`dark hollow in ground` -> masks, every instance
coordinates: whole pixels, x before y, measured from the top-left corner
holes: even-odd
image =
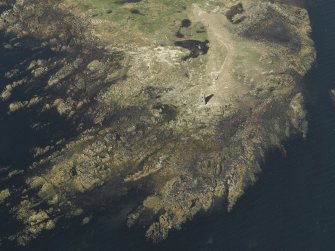
[[[181,27],[187,28],[191,26],[191,21],[188,19],[183,19],[181,23]]]
[[[133,14],[143,15],[140,11],[139,9],[132,9],[129,11]]]
[[[140,0],[116,0],[115,2],[119,4],[132,3],[136,3],[142,1]]]
[[[177,111],[176,107],[175,107],[171,105],[164,104],[158,103],[153,106],[153,109],[158,110],[160,110],[165,120],[168,121],[175,120],[175,119],[177,115]]]
[[[184,60],[184,61],[190,58],[195,58],[199,56],[200,55],[207,54],[209,47],[208,45],[209,41],[207,40],[203,41],[193,40],[185,40],[183,41],[179,41],[175,42],[175,45],[186,49],[190,50],[190,54],[189,55],[184,57],[182,60]]]
[[[184,38],[184,36],[180,31],[179,29],[178,31],[177,31],[175,36],[178,38]]]
[[[235,5],[230,8],[231,9],[227,11],[226,16],[231,23],[235,24],[240,23],[244,19],[243,17],[239,19],[235,20],[234,17],[238,14],[242,14],[244,11],[243,6],[240,2],[239,4]]]

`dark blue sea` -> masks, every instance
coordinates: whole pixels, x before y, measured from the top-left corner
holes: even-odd
[[[202,215],[185,225],[181,231],[171,233],[167,240],[159,244],[152,244],[145,241],[143,237],[143,230],[122,228],[113,224],[108,213],[104,213],[94,218],[90,224],[79,228],[66,229],[49,234],[35,241],[25,250],[94,251],[123,251],[127,250],[142,251],[166,250],[183,251],[227,251],[262,250],[266,251],[287,250],[316,250],[335,250],[335,105],[332,101],[329,93],[330,89],[335,88],[335,0],[309,0],[308,7],[313,28],[312,38],[315,42],[318,56],[314,67],[305,79],[303,88],[306,99],[309,117],[309,133],[307,139],[293,139],[285,143],[287,153],[284,157],[281,152],[273,151],[269,153],[264,166],[264,171],[255,185],[249,188],[230,213],[220,212],[214,212],[209,215]]]

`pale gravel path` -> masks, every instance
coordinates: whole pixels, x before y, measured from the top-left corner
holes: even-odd
[[[210,42],[210,49],[208,55],[207,72],[213,79],[213,84],[204,90],[206,95],[214,94],[213,99],[209,102],[213,105],[222,105],[223,100],[229,100],[229,98],[236,94],[237,89],[236,82],[232,78],[232,66],[236,49],[233,43],[234,41],[230,33],[226,28],[229,24],[227,19],[224,15],[216,13],[207,12],[203,10],[196,5],[193,5],[193,14],[195,19],[203,23],[207,28],[208,37]],[[224,58],[219,57],[223,53],[225,54]]]

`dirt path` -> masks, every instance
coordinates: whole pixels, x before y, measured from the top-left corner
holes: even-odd
[[[195,20],[203,23],[207,28],[208,37],[210,42],[210,49],[208,55],[207,73],[212,76],[213,84],[205,89],[206,95],[211,94],[215,94],[211,102],[214,105],[222,105],[223,100],[227,99],[232,96],[235,88],[233,85],[233,80],[231,75],[232,71],[233,55],[235,55],[235,49],[231,35],[225,27],[229,22],[226,17],[222,14],[213,13],[204,11],[195,4],[193,7],[193,13]]]

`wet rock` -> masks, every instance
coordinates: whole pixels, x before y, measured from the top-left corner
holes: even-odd
[[[6,199],[7,198],[10,196],[10,192],[9,189],[3,189],[5,190],[1,190],[0,193],[0,204],[2,204]]]
[[[301,93],[297,93],[299,94],[296,94],[290,103],[290,109],[289,111],[293,126],[299,131],[302,132],[304,137],[306,137],[308,127],[307,129],[307,127],[308,125],[306,121],[306,112],[304,108],[304,99]]]
[[[334,103],[335,101],[335,90],[330,90],[330,94],[333,101]]]

